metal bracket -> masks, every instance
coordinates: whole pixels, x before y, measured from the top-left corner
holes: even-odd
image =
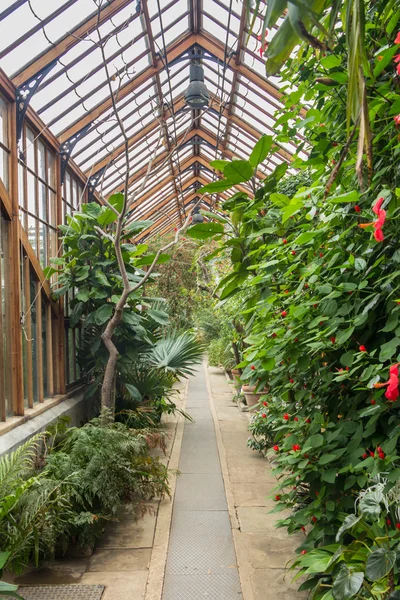
[[[190,145],[194,145],[192,146],[199,145],[206,145],[214,149],[215,149],[215,145],[212,144],[203,139],[200,135],[195,135],[189,140],[185,142],[181,145],[181,148]]]
[[[169,66],[172,66],[177,63],[189,60],[189,61],[196,60],[198,61],[203,60],[209,60],[222,66],[226,63],[214,55],[210,52],[204,49],[201,45],[197,44],[193,44],[190,48],[181,55],[169,63]],[[232,50],[227,55],[229,58],[237,54],[237,52]],[[159,52],[157,54],[162,61],[164,58],[163,53]]]
[[[96,188],[97,185],[101,179],[107,167],[104,167],[98,171],[89,178],[88,183],[88,202],[92,202],[94,199],[94,195]]]
[[[197,161],[196,162],[192,164],[192,165],[181,171],[181,173],[184,173],[193,170],[193,171],[197,170],[202,171],[207,171],[211,173],[213,173],[212,169],[209,169],[211,168],[205,166]]]
[[[16,90],[17,123],[17,143],[19,143],[21,139],[24,119],[31,99],[38,89],[42,81],[53,68],[57,64],[58,60],[56,59],[47,65],[40,71],[30,78],[20,86]]]
[[[61,184],[63,184],[65,177],[67,166],[73,150],[75,146],[81,138],[85,136],[89,129],[92,127],[93,123],[90,123],[84,127],[73,136],[64,142],[63,143],[60,148],[61,166]]]

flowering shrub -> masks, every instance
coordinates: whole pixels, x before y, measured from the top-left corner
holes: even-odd
[[[400,99],[395,58],[400,38],[395,29],[400,17],[391,4],[381,0],[367,3],[364,50],[368,64],[364,73],[369,109],[370,145],[363,158],[359,145],[361,133],[357,116],[348,124],[346,100],[350,83],[347,63],[349,52],[345,35],[338,26],[335,42],[325,54],[309,45],[302,46],[296,59],[289,59],[282,74],[293,90],[286,98],[286,109],[277,116],[278,133],[274,137],[262,136],[247,161],[234,161],[223,167],[225,180],[210,183],[201,191],[212,193],[219,187],[251,180],[254,170],[270,153],[275,144],[296,143],[298,152],[291,165],[311,176],[311,181],[282,194],[288,165],[280,164],[253,194],[237,193],[222,205],[227,216],[217,218],[224,225],[226,237],[221,240],[220,253],[232,257],[232,270],[217,287],[222,301],[236,294],[242,299],[242,314],[247,323],[242,368],[242,382],[269,387],[271,396],[251,425],[257,436],[264,431],[264,443],[257,437],[257,451],[270,445],[279,482],[275,511],[291,508],[291,513],[279,522],[291,532],[302,530],[306,535],[302,553],[335,542],[336,533],[370,478],[385,474],[387,493],[400,477],[400,416],[399,383],[400,339],[400,255],[397,223],[400,212],[400,170],[398,166]],[[327,590],[321,590],[313,597],[332,600]],[[344,595],[334,592],[334,600],[346,600],[358,593]],[[304,100],[309,106],[306,117],[299,111]],[[399,583],[397,573],[387,592]],[[371,580],[366,573],[363,591]],[[237,176],[233,183],[229,178],[233,170]],[[294,136],[300,131],[307,142]],[[307,149],[308,157],[299,154]]]

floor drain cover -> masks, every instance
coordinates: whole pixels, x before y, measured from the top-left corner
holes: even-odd
[[[51,585],[47,586],[23,586],[18,589],[18,594],[25,600],[101,600],[105,588],[101,585],[66,585],[54,586]]]

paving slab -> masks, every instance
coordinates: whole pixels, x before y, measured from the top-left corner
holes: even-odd
[[[140,571],[148,568],[151,552],[151,548],[139,549],[124,548],[120,549],[99,548],[90,559],[87,572],[126,571],[130,572],[136,570]]]
[[[101,572],[103,573],[92,572],[86,573],[82,578],[81,583],[89,585],[93,583],[105,585],[105,590],[101,600],[143,600],[145,596],[145,591],[148,573],[146,569],[142,571],[128,572]]]

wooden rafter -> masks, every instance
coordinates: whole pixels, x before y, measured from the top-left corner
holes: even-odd
[[[168,153],[171,153],[171,147],[167,123],[167,118],[164,111],[164,101],[162,88],[160,78],[160,74],[158,71],[155,76],[156,87],[158,98],[158,104],[160,113],[159,122],[162,132],[165,147]],[[157,69],[157,59],[150,18],[148,8],[148,0],[142,0],[142,7],[147,36],[153,67]],[[179,199],[179,193],[176,181],[176,174],[171,155],[169,154],[168,162],[171,174],[173,178],[173,187],[174,185],[176,203],[181,225],[183,222],[184,214],[182,214],[182,208]],[[172,113],[172,118],[175,119],[175,113],[174,104],[172,98],[172,104],[169,109],[169,113]]]

